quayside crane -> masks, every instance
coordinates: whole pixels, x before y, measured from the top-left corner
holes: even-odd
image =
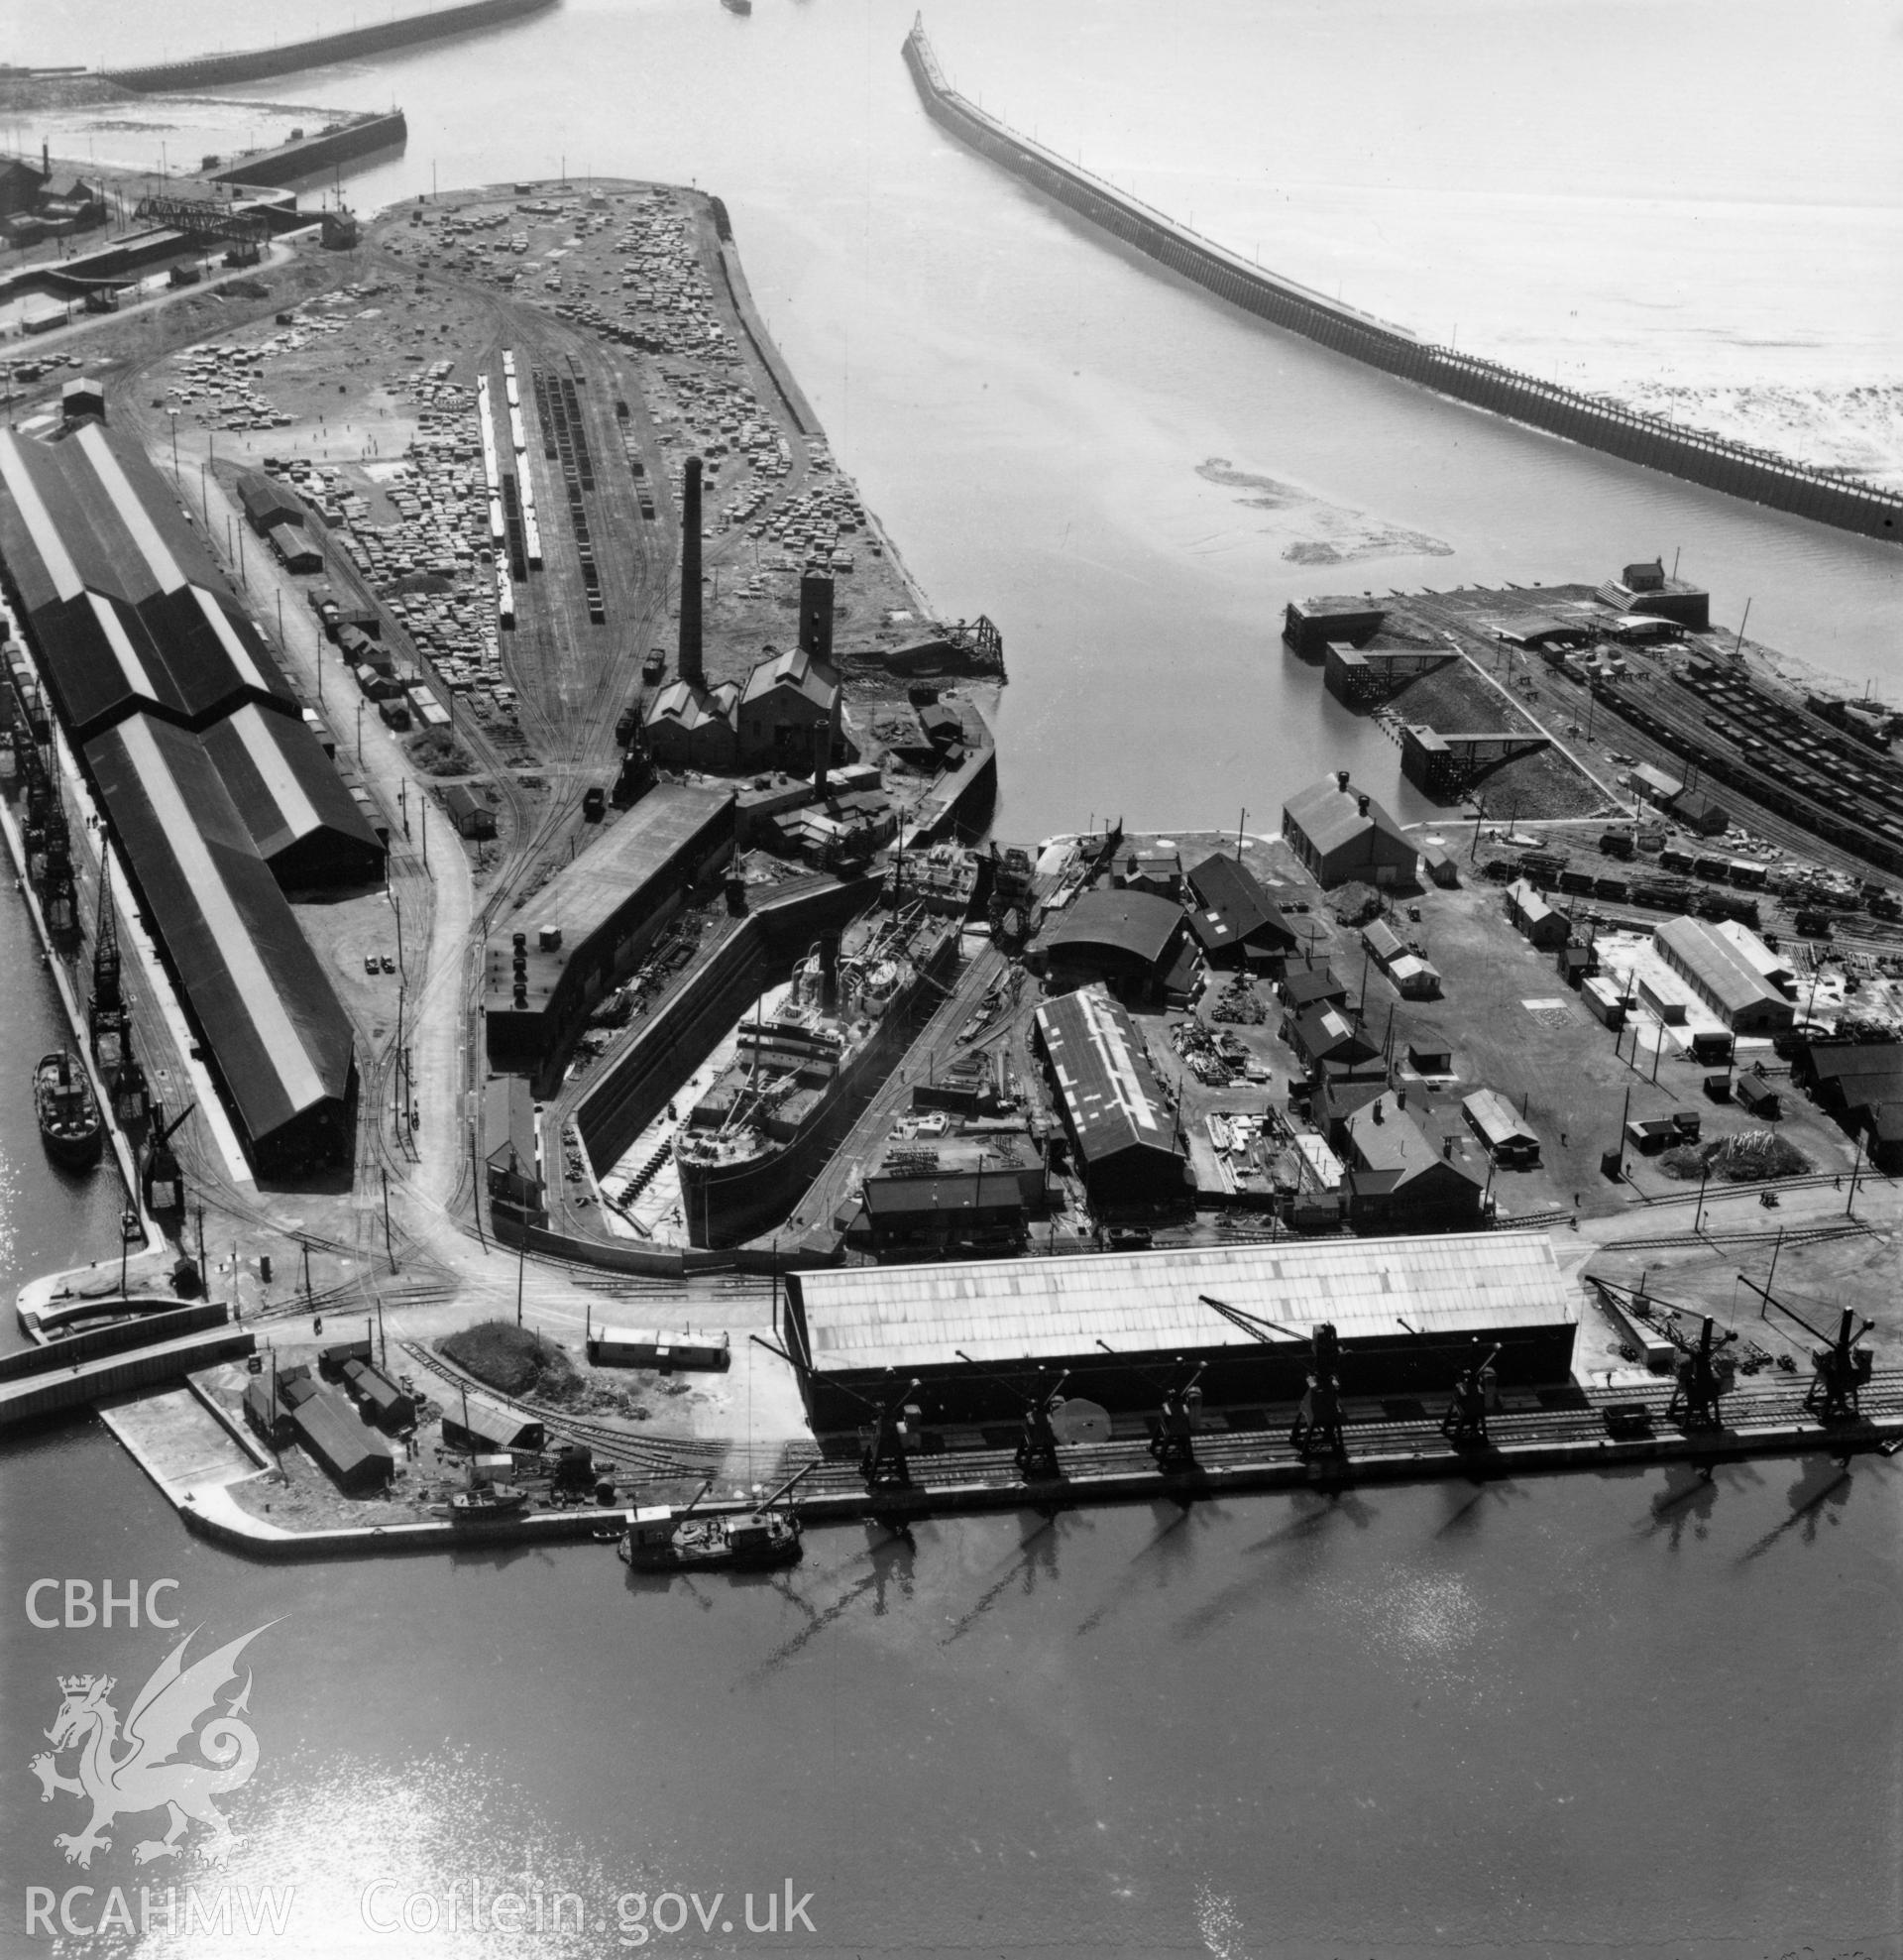
[[[1020,1478],[1027,1484],[1062,1481],[1064,1475],[1060,1456],[1060,1440],[1053,1422],[1063,1403],[1063,1391],[1070,1376],[1067,1370],[1047,1387],[1043,1368],[1038,1370],[1030,1394],[1012,1382],[977,1363],[961,1349],[953,1349],[958,1358],[1012,1393],[1022,1403],[1022,1432],[1013,1456]]]
[[[1457,1447],[1487,1444],[1488,1440],[1488,1411],[1494,1397],[1496,1376],[1493,1364],[1502,1350],[1498,1343],[1483,1356],[1478,1353],[1480,1341],[1474,1340],[1475,1357],[1456,1379],[1449,1406],[1440,1423],[1441,1433]]]
[[[1199,1468],[1192,1440],[1200,1419],[1201,1397],[1198,1382],[1208,1363],[1178,1357],[1168,1380],[1142,1368],[1135,1370],[1159,1392],[1160,1404],[1157,1425],[1147,1446],[1160,1471],[1166,1475],[1194,1474]],[[1095,1345],[1129,1367],[1130,1362],[1099,1337]]]
[[[914,1377],[882,1405],[864,1397],[857,1398],[875,1413],[868,1431],[861,1431],[864,1441],[860,1463],[861,1477],[869,1493],[913,1487],[902,1415],[908,1398],[920,1388],[920,1378]]]
[[[1254,1338],[1271,1345],[1277,1335],[1305,1343],[1311,1351],[1305,1389],[1289,1434],[1289,1444],[1303,1457],[1346,1455],[1339,1374],[1340,1348],[1337,1331],[1332,1323],[1318,1323],[1310,1334],[1273,1322],[1206,1295],[1198,1295],[1200,1301]]]
[[[1826,1425],[1858,1420],[1860,1390],[1871,1380],[1874,1358],[1869,1347],[1857,1345],[1877,1325],[1872,1319],[1858,1325],[1855,1310],[1843,1309],[1835,1337],[1827,1334],[1765,1288],[1740,1275],[1743,1283],[1759,1296],[1767,1308],[1774,1308],[1824,1345],[1812,1351],[1814,1378],[1805,1398],[1804,1409]]]
[[[1718,1336],[1712,1316],[1702,1317],[1699,1337],[1676,1361],[1674,1389],[1665,1414],[1668,1420],[1676,1421],[1686,1432],[1722,1429],[1721,1400],[1735,1385],[1736,1360],[1726,1350],[1737,1337],[1735,1329]]]

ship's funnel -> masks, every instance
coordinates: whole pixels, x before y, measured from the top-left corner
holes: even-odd
[[[682,509],[681,580],[677,675],[696,690],[704,688],[702,594],[702,458],[690,455],[685,464]]]

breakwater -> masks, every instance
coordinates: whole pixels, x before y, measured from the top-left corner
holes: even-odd
[[[905,40],[902,53],[929,115],[959,140],[1139,252],[1242,309],[1346,357],[1447,397],[1684,481],[1885,542],[1903,543],[1903,499],[1754,448],[1686,428],[1433,343],[1247,262],[1011,129],[952,89],[946,80],[919,21]]]
[[[354,117],[330,125],[311,136],[297,139],[279,147],[235,158],[231,163],[208,173],[209,182],[256,186],[281,186],[294,183],[365,156],[405,146],[407,138],[406,116],[399,107],[383,113]]]
[[[466,4],[263,49],[206,55],[177,61],[102,71],[104,80],[137,93],[163,93],[253,81],[506,24],[555,6],[560,0],[473,0]]]

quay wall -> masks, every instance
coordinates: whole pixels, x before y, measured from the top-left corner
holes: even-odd
[[[385,113],[353,119],[314,136],[240,158],[209,173],[207,181],[237,185],[284,186],[328,171],[349,161],[378,152],[400,148],[407,143],[407,127],[404,112],[399,108]],[[302,223],[315,221],[307,214],[303,214]]]
[[[1478,1452],[1441,1444],[1362,1453],[1334,1461],[1267,1460],[1208,1465],[1186,1475],[1147,1470],[1074,1471],[1054,1484],[983,1478],[880,1491],[875,1501],[858,1487],[801,1497],[797,1507],[802,1525],[862,1527],[870,1512],[891,1523],[944,1515],[1187,1500],[1192,1497],[1302,1489],[1332,1493],[1371,1484],[1493,1480],[1532,1474],[1597,1474],[1654,1464],[1687,1463],[1702,1466],[1814,1452],[1880,1449],[1903,1439],[1903,1420],[1889,1415],[1865,1422],[1849,1438],[1807,1419],[1778,1421],[1739,1431],[1498,1443]],[[625,1507],[534,1513],[468,1531],[438,1522],[292,1533],[245,1514],[223,1490],[197,1491],[178,1510],[188,1531],[242,1555],[273,1561],[426,1552],[482,1551],[487,1546],[584,1539],[624,1524]],[[745,1506],[715,1499],[700,1507],[708,1514],[730,1515]]]
[[[146,1310],[143,1317],[64,1336],[44,1345],[25,1348],[0,1356],[0,1383],[55,1373],[109,1354],[153,1346],[175,1337],[225,1326],[230,1320],[230,1310],[221,1302],[186,1302],[173,1298],[157,1307],[135,1298],[131,1307]],[[118,1303],[110,1297],[85,1303],[93,1313],[109,1311]]]
[[[1501,364],[1432,344],[1242,260],[1012,130],[950,87],[920,27],[914,27],[902,52],[928,114],[951,133],[1026,182],[1153,260],[1249,313],[1358,362],[1480,408],[1693,484],[1876,539],[1903,544],[1903,499],[1714,436],[1700,433],[1514,371]]]
[[[263,49],[205,55],[176,61],[101,71],[103,79],[138,93],[164,93],[240,83],[280,75],[510,23],[557,5],[559,0],[473,0],[466,4]]]
[[[255,1351],[256,1339],[250,1327],[217,1326],[120,1354],[101,1356],[89,1361],[0,1384],[0,1430],[13,1428],[39,1417],[89,1405],[100,1397],[174,1381],[219,1362],[244,1358]]]

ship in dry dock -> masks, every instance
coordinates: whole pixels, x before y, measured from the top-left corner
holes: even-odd
[[[737,1029],[734,1057],[691,1111],[674,1144],[685,1221],[693,1244],[718,1247],[738,1244],[783,1220],[902,1055],[914,1030],[942,1000],[955,964],[960,919],[913,901],[894,913],[882,910],[856,921],[841,938],[824,937],[800,965],[789,987],[764,993]]]

